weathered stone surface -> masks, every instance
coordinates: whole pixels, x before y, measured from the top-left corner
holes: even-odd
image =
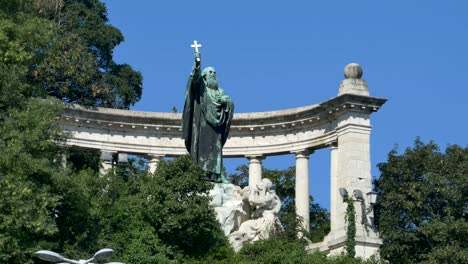
[[[249,219],[250,215],[250,208],[247,203],[245,203],[243,196],[243,190],[238,186],[228,183],[215,183],[213,189],[209,191],[212,198],[211,205],[214,209],[217,215],[217,218],[221,225],[223,229],[225,235],[228,236],[232,232],[240,227],[241,223]]]
[[[359,79],[361,78],[363,74],[363,70],[361,66],[359,64],[355,63],[351,63],[347,65],[346,64],[344,71],[344,75],[346,79],[355,78],[355,79]]]
[[[215,184],[213,188],[210,192],[212,199],[211,205],[214,209],[225,234],[228,238],[231,245],[235,251],[239,251],[244,243],[249,242],[266,239],[281,225],[277,216],[281,206],[280,199],[272,188],[271,180],[263,179],[253,187],[248,186],[243,189],[232,184],[221,183]]]
[[[368,86],[366,81],[361,79],[362,75],[363,75],[363,71],[360,65],[355,63],[350,63],[345,67],[344,74],[346,79],[341,82],[339,90],[339,95],[346,94],[356,94],[365,96],[369,96],[369,91]]]
[[[296,160],[295,195],[295,200],[296,212],[298,216],[302,219],[302,226],[305,230],[309,231],[309,217],[310,207],[309,199],[310,195],[309,188],[309,157],[310,151],[304,149],[304,151],[295,152]]]
[[[223,149],[223,157],[266,156],[270,155],[287,154],[305,149],[318,149],[328,147],[331,143],[336,142],[337,118],[346,113],[352,112],[354,116],[358,117],[362,115],[367,116],[371,113],[378,110],[386,100],[379,98],[347,94],[333,98],[320,104],[278,111],[234,114],[229,138]],[[187,154],[182,137],[181,124],[181,114],[141,112],[115,109],[101,108],[88,109],[77,105],[69,105],[59,121],[64,129],[70,131],[72,135],[66,144],[93,149],[103,149],[111,151],[145,155],[149,154],[173,157]]]

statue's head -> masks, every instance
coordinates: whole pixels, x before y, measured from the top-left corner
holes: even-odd
[[[267,190],[271,190],[273,186],[272,182],[270,182],[272,181],[266,178],[265,178],[263,179],[262,180],[263,184],[266,189]]]
[[[257,181],[256,185],[257,190],[262,190],[269,191],[271,190],[273,185],[270,179],[265,178],[258,182]]]
[[[209,88],[216,89],[218,88],[218,84],[216,76],[216,70],[212,67],[206,67],[202,72],[202,76],[205,82],[205,83]]]
[[[216,77],[216,71],[213,67],[209,66],[211,67],[207,67],[202,71],[202,75],[204,78],[210,76],[214,76],[215,79]]]

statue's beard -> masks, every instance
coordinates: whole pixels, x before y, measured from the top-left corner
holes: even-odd
[[[206,84],[206,86],[212,89],[218,89],[218,82],[216,78],[214,77],[207,77]]]

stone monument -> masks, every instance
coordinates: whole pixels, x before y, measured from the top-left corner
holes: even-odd
[[[234,106],[232,101],[219,86],[216,76],[216,70],[212,67],[207,67],[200,74],[201,55],[198,49],[202,46],[195,40],[192,46],[195,50],[195,62],[187,84],[182,122],[182,128],[185,145],[192,158],[193,162],[205,170],[207,174],[207,180],[215,182],[214,186],[210,193],[212,200],[211,204],[214,208],[225,235],[226,235],[235,251],[239,251],[243,243],[263,239],[267,239],[279,224],[277,214],[281,206],[281,202],[272,187],[271,180],[264,179],[252,186],[248,186],[243,189],[228,182],[222,170],[223,164],[222,149],[227,139],[233,115]]]
[[[309,226],[309,173],[309,156],[314,154],[314,150],[329,149],[330,163],[321,165],[330,167],[330,217],[331,231],[322,242],[309,245],[308,250],[322,252],[329,255],[339,255],[345,252],[348,224],[345,217],[348,203],[343,200],[342,193],[349,193],[348,198],[352,200],[356,209],[356,226],[355,246],[356,256],[365,259],[379,255],[379,248],[382,243],[373,223],[373,207],[370,149],[372,125],[371,116],[383,106],[388,99],[371,96],[367,82],[362,79],[363,69],[357,64],[353,63],[346,66],[344,72],[345,79],[341,81],[337,95],[330,99],[311,105],[277,111],[234,114],[228,140],[222,149],[223,158],[247,158],[249,165],[249,189],[255,189],[262,180],[262,161],[272,156],[295,154],[296,175],[295,188],[296,212],[304,219],[303,228]],[[193,124],[193,116],[186,120],[185,131],[182,131],[182,114],[174,113],[154,113],[104,108],[90,109],[76,105],[68,105],[58,121],[62,128],[73,135],[64,143],[71,146],[101,151],[102,174],[114,167],[111,159],[114,154],[125,154],[140,155],[148,159],[148,170],[153,174],[159,162],[164,157],[178,157],[187,154],[187,147],[200,146],[200,134],[193,134],[195,128],[200,128],[202,124],[207,125],[206,121]],[[250,202],[246,202],[243,190],[236,186],[216,183],[212,192],[219,194],[215,209],[226,217],[218,216],[227,234],[241,230],[240,225],[253,218],[248,211],[252,206]],[[200,55],[196,49],[196,62],[190,80],[199,75]],[[198,102],[187,101],[194,108],[192,114],[201,113],[194,107],[199,107]],[[215,147],[222,146],[227,137],[227,132],[220,137],[222,143]],[[190,85],[188,97],[193,96]],[[195,43],[194,48],[201,46]],[[219,151],[216,157],[221,157]]]
[[[187,84],[184,108],[182,119],[182,128],[186,149],[190,154],[194,163],[197,164],[207,172],[207,179],[214,182],[227,182],[225,176],[222,171],[223,165],[222,149],[227,140],[234,110],[234,105],[232,101],[218,85],[215,68],[211,67],[207,67],[202,72],[200,71],[201,61],[201,55],[197,49],[202,46],[195,41],[192,47],[195,47],[195,61]]]

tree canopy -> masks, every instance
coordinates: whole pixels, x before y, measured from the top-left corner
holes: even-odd
[[[378,164],[381,174],[380,178],[375,181],[375,187],[379,194],[379,198],[376,207],[376,220],[384,240],[381,250],[382,257],[393,263],[468,263],[468,250],[466,244],[468,233],[468,148],[455,145],[451,145],[446,148],[445,152],[441,152],[437,144],[431,142],[426,144],[417,139],[412,148],[407,148],[400,156],[395,148],[388,155],[388,161]]]
[[[127,109],[141,98],[142,90],[142,77],[140,73],[135,71],[127,64],[118,64],[113,59],[113,49],[124,40],[122,33],[108,23],[107,12],[104,4],[97,0],[76,0],[72,1],[56,0],[0,0],[0,63],[8,65],[22,66],[20,71],[10,72],[10,74],[20,74],[23,82],[36,88],[28,92],[36,96],[54,96],[68,103],[76,103],[89,106],[100,106]]]

